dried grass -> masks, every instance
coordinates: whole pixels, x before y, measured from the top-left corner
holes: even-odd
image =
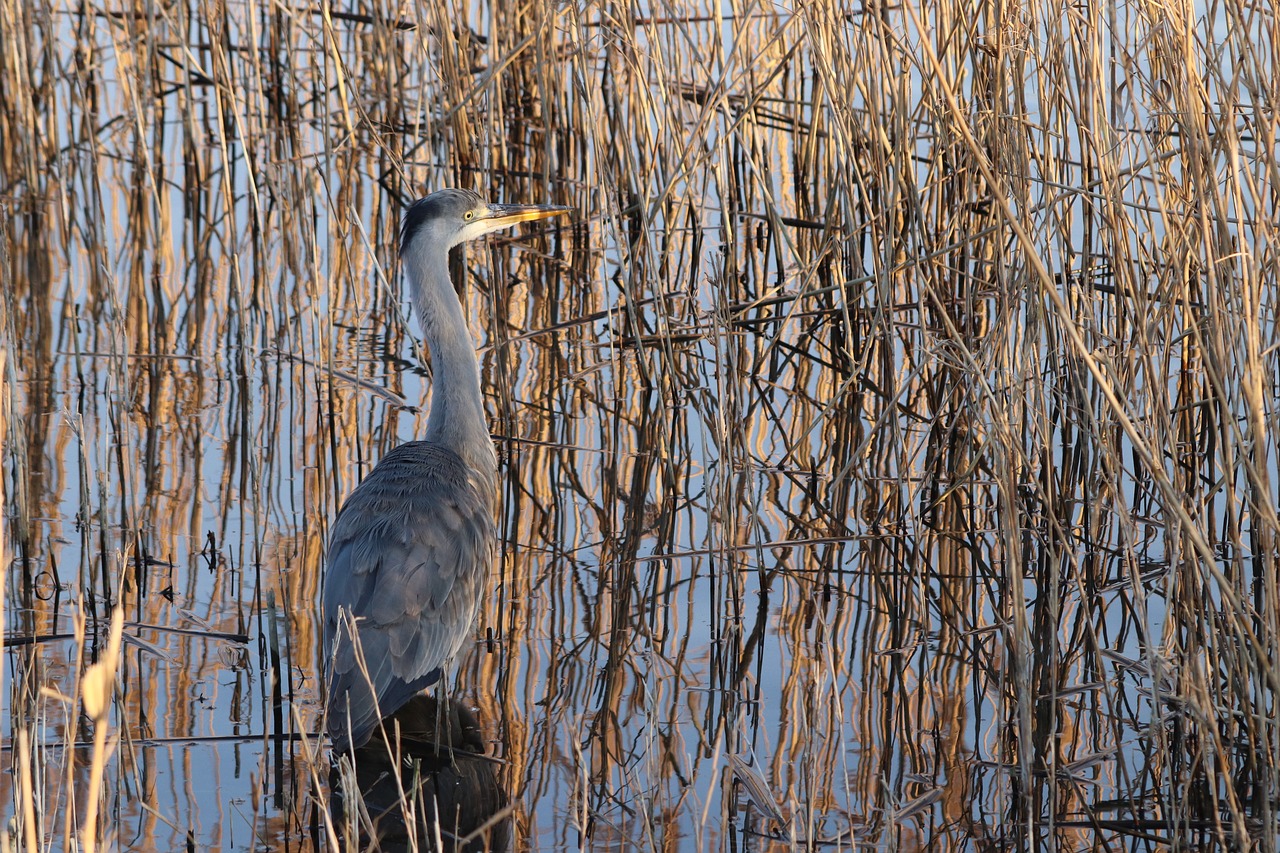
[[[359,807],[334,815],[321,744],[303,737],[319,717],[314,613],[325,527],[342,497],[387,449],[421,431],[429,378],[399,296],[392,243],[404,201],[440,185],[476,186],[495,199],[574,204],[578,220],[459,255],[505,463],[504,561],[457,685],[474,700],[500,757],[521,848],[1277,849],[1277,452],[1280,361],[1274,10],[1233,0],[1197,6],[722,4],[714,7],[523,4],[34,4],[0,1],[0,322],[5,590],[7,848],[32,851],[105,841],[135,849],[356,846],[376,821]]]

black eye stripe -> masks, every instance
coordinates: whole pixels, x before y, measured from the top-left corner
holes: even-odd
[[[399,248],[402,253],[419,232],[431,222],[443,217],[453,216],[462,218],[464,222],[471,223],[481,211],[482,199],[475,193],[467,190],[451,189],[443,189],[419,199],[409,206],[405,212],[400,234]]]

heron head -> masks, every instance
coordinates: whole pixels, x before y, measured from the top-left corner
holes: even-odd
[[[442,189],[414,202],[406,212],[401,229],[400,246],[401,254],[405,254],[411,244],[424,239],[444,248],[448,248],[491,232],[510,227],[520,222],[543,219],[569,212],[570,207],[547,205],[510,205],[485,203],[477,193],[461,189]]]

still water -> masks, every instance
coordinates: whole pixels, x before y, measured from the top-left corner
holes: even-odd
[[[861,13],[757,6],[674,11],[534,3],[520,13],[470,5],[371,4],[368,9],[246,4],[8,9],[26,47],[5,78],[33,95],[5,108],[4,211],[7,538],[4,814],[25,839],[24,790],[33,791],[36,835],[60,850],[84,818],[95,724],[83,711],[75,675],[102,650],[113,609],[123,607],[125,642],[111,705],[100,821],[116,850],[327,850],[337,817],[319,720],[317,603],[326,531],[342,499],[392,446],[422,435],[432,385],[392,250],[403,205],[441,185],[475,187],[494,201],[572,204],[572,217],[494,237],[456,256],[502,464],[501,558],[451,689],[475,713],[517,850],[1062,849],[1164,849],[1249,834],[1270,850],[1268,774],[1238,782],[1257,794],[1239,809],[1265,822],[1214,829],[1220,781],[1182,800],[1204,778],[1170,709],[1184,692],[1154,649],[1170,622],[1171,555],[1182,552],[1159,493],[1137,464],[1133,435],[1114,429],[1106,399],[1038,298],[1027,298],[1004,222],[964,169],[944,168],[942,118],[904,110],[922,100],[920,65],[895,77],[894,61],[923,62],[913,19],[891,11],[907,42],[871,34]],[[1132,412],[1175,408],[1188,367],[1177,340],[1195,319],[1167,304],[1153,348],[1168,377],[1132,385]],[[1129,334],[1105,290],[1069,292],[1098,352]],[[1203,517],[1224,532],[1238,516],[1211,494]],[[1234,528],[1217,547],[1228,568],[1249,531]],[[1089,228],[1069,227],[1074,252],[1091,252]],[[1051,266],[1063,251],[1055,236],[1042,249]],[[875,138],[903,133],[895,154]],[[1033,203],[1058,193],[1032,182]]]

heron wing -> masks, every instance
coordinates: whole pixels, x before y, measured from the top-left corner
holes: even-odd
[[[469,469],[455,453],[428,442],[409,442],[391,451],[347,498],[331,530],[323,594],[324,636],[329,732],[339,750],[363,744],[382,717],[392,714],[417,692],[435,682],[469,635],[496,550],[492,479]],[[349,626],[354,623],[357,642],[353,642]]]

